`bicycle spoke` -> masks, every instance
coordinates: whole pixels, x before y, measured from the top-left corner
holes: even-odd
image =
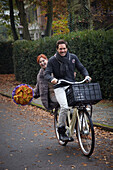
[[[89,156],[93,153],[94,147],[94,131],[92,122],[90,117],[87,111],[81,113],[79,114],[80,118],[80,121],[77,121],[77,135],[79,143],[80,146],[82,151],[85,154],[83,155]]]

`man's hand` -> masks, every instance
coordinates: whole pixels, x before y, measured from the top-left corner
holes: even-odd
[[[84,78],[88,80],[85,82],[91,82],[92,78],[89,76],[87,76]]]
[[[55,78],[53,78],[51,82],[53,84],[57,84],[58,82],[59,81]]]

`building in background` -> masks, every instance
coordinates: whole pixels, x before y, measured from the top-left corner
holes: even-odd
[[[28,21],[28,27],[31,39],[32,40],[36,40],[42,37],[44,37],[45,29],[46,20],[45,16],[41,14],[42,10],[40,6],[36,7],[36,5],[32,4],[34,5],[27,6],[25,7],[27,19]]]

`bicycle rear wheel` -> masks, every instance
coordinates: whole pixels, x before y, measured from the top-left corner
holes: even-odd
[[[77,118],[77,127],[76,125],[77,131],[77,136],[80,147],[82,151],[85,156],[89,156],[93,153],[95,142],[95,138],[93,124],[91,118],[86,110],[85,111],[81,111],[79,114],[79,121]]]
[[[64,146],[69,142],[64,142],[59,139],[58,126],[58,120],[59,114],[59,110],[55,112],[54,119],[54,124],[55,134],[59,144],[63,146]]]

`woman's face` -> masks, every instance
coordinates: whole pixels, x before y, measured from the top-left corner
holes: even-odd
[[[40,64],[41,68],[45,69],[47,66],[48,60],[45,59],[41,57],[39,61],[39,66]]]

